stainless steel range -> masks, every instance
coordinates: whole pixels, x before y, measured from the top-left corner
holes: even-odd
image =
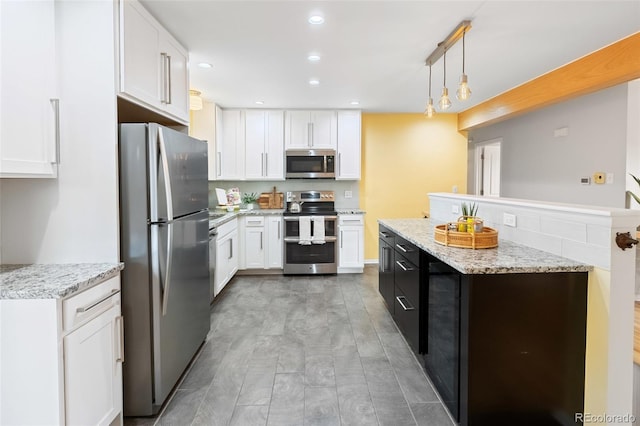
[[[337,274],[337,216],[334,203],[335,197],[333,191],[298,191],[286,193],[286,211],[284,215],[284,264],[283,271],[284,275],[305,274]]]

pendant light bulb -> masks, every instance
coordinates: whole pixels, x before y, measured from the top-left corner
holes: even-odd
[[[429,84],[428,103],[425,109],[424,114],[429,118],[433,117],[435,113],[435,108],[433,104],[433,100],[431,96],[431,64],[429,64]]]
[[[444,64],[443,69],[443,73],[444,77],[442,94],[438,104],[441,110],[445,110],[451,107],[451,101],[448,94],[448,89],[446,86],[446,50],[444,51],[443,60]]]
[[[471,91],[468,85],[468,81],[467,76],[465,73],[465,38],[466,32],[467,31],[463,32],[462,43],[463,56],[462,61],[462,73],[459,85],[456,94],[457,99],[463,101],[468,99],[471,95]]]

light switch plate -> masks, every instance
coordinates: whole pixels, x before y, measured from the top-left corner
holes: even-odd
[[[353,196],[353,195],[352,191],[348,190],[345,190],[344,194],[344,198],[352,198]]]
[[[503,216],[503,224],[507,226],[514,227],[516,227],[516,215],[507,213],[504,213]]]

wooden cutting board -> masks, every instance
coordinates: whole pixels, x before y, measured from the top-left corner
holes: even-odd
[[[261,193],[258,200],[258,204],[261,209],[280,209],[284,208],[284,196],[282,192],[275,192],[275,186],[273,191],[268,193],[267,192]]]

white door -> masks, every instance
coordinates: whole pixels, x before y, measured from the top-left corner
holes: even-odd
[[[267,129],[265,145],[265,155],[264,159],[265,163],[265,177],[271,180],[284,180],[284,111],[267,111]]]
[[[160,47],[161,53],[166,53],[167,70],[165,73],[165,83],[168,85],[164,101],[166,111],[185,121],[189,122],[189,94],[188,54],[175,40],[166,37],[161,39]]]
[[[337,153],[338,157],[336,179],[346,179],[359,180],[361,176],[361,115],[360,111],[338,111],[337,139]]]
[[[260,226],[261,227],[246,227],[245,232],[245,245],[246,267],[249,269],[261,269],[265,267],[265,242],[264,227]]]
[[[285,119],[286,120],[285,127],[285,139],[286,149],[306,149],[310,147],[310,115],[309,111],[287,111]]]
[[[500,163],[501,141],[494,140],[486,143],[481,143],[476,146],[476,194],[492,197],[500,197]]]
[[[268,247],[267,251],[268,253],[267,268],[283,268],[283,254],[284,246],[283,242],[282,217],[273,216],[269,216],[267,222],[267,232],[268,241],[267,243]]]
[[[246,110],[245,113],[245,175],[246,179],[255,180],[261,180],[265,175],[265,142],[266,126],[265,117],[266,113],[264,111]]]
[[[359,268],[363,267],[364,258],[362,250],[363,248],[360,242],[363,237],[363,228],[360,226],[345,226],[340,228],[339,268],[348,268],[352,267]]]
[[[335,111],[312,111],[310,115],[311,117],[311,148],[316,149],[337,149],[337,117]]]
[[[235,110],[221,110],[221,127],[220,132],[221,140],[216,141],[219,159],[219,178],[230,180],[235,179],[239,180],[244,179],[244,129],[244,115],[243,111]]]
[[[120,307],[118,304],[63,338],[64,343],[65,413],[67,425],[109,425],[122,409],[122,363],[123,350],[121,343]]]

